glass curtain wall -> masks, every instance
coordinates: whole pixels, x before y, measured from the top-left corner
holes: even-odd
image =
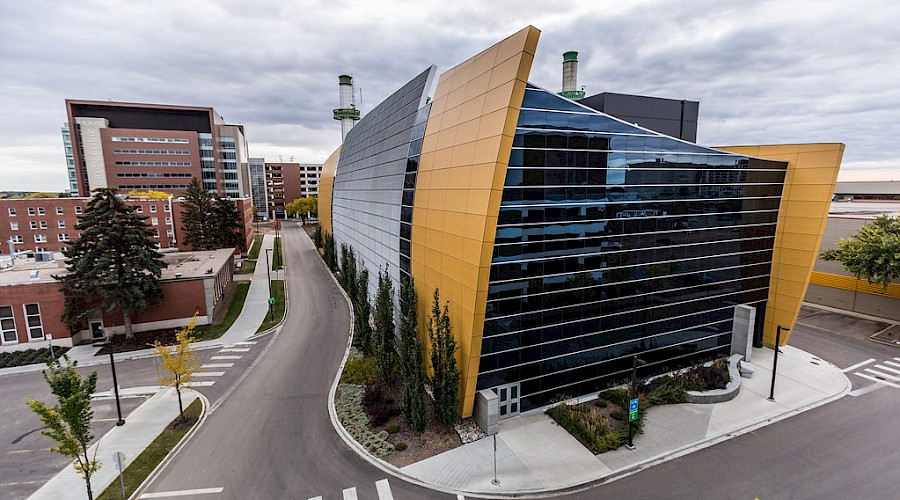
[[[738,304],[762,305],[767,297],[775,227],[787,163],[720,152],[632,126],[529,84],[523,100],[507,173],[495,239],[478,382],[478,390],[515,382],[521,383],[521,411],[545,405],[560,395],[574,396],[595,392],[629,376],[634,354],[649,364],[643,374],[667,370],[730,351],[733,308]]]

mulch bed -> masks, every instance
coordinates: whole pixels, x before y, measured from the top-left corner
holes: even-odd
[[[95,354],[96,356],[107,355],[111,352],[116,353],[128,352],[150,348],[155,341],[159,341],[162,345],[173,345],[177,343],[176,338],[176,333],[178,329],[172,328],[170,329],[164,329],[134,333],[134,337],[128,340],[124,334],[114,335],[110,340],[110,344],[103,347]]]

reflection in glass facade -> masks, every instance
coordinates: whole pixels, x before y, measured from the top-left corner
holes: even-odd
[[[592,393],[628,376],[633,354],[648,362],[647,373],[669,369],[730,351],[733,308],[739,303],[762,307],[767,299],[776,221],[787,163],[720,152],[678,140],[624,123],[529,84],[522,104],[504,186],[492,259],[477,390],[520,381],[523,411],[544,405],[562,393],[571,396]]]

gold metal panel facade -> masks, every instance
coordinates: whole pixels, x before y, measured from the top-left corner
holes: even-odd
[[[323,233],[333,233],[331,213],[334,179],[337,164],[340,157],[341,146],[339,146],[329,157],[324,163],[320,177],[318,195],[318,215],[319,223]]]
[[[889,283],[886,290],[882,285],[869,283],[866,279],[858,279],[854,277],[838,275],[835,274],[813,271],[810,280],[810,284],[813,284],[846,290],[855,292],[900,299],[900,284],[896,283]]]
[[[845,146],[839,143],[723,147],[718,149],[739,154],[788,162],[776,229],[769,293],[765,315],[765,323],[763,339],[766,345],[774,345],[777,325],[793,328],[809,283],[813,267],[816,261],[824,232],[829,208]],[[781,345],[786,345],[790,334],[781,339]]]
[[[411,267],[419,299],[420,330],[426,332],[424,322],[430,314],[434,288],[440,288],[442,302],[449,303],[451,328],[458,345],[458,366],[460,370],[460,413],[464,418],[472,415],[479,362],[490,267],[500,201],[518,116],[540,31],[529,26],[441,75],[437,85],[423,143],[415,193],[412,238]]]

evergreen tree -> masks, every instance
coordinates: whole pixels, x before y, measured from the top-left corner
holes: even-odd
[[[72,361],[64,354],[65,367],[58,359],[48,362],[49,373],[44,372],[44,377],[57,401],[56,405],[50,409],[45,402],[28,397],[27,405],[39,418],[46,428],[40,432],[55,441],[57,445],[49,450],[74,459],[74,469],[84,478],[88,500],[93,499],[91,476],[101,468],[100,462],[96,460],[96,456],[90,457],[88,447],[93,438],[91,427],[93,412],[91,405],[91,394],[96,391],[97,375],[96,370],[83,379],[76,369],[77,362]]]
[[[97,189],[75,227],[80,233],[78,238],[63,252],[68,259],[66,275],[53,277],[62,282],[61,289],[64,293],[64,310],[62,318],[73,332],[83,326],[93,310],[99,309],[106,313],[122,311],[127,338],[133,338],[131,318],[136,313],[161,302],[163,292],[158,280],[165,265],[156,249],[157,242],[152,239],[154,233],[146,223],[147,217],[137,214],[135,208],[125,203],[112,188]]]
[[[316,248],[320,248],[323,246],[322,231],[321,226],[317,225],[315,228],[313,240],[316,247]]]
[[[456,349],[455,340],[451,333],[448,307],[445,303],[442,311],[440,307],[439,289],[435,288],[432,313],[427,324],[431,346],[431,361],[433,373],[432,383],[435,411],[440,419],[447,425],[452,425],[457,419],[459,376],[455,356]]]
[[[357,293],[357,300],[354,304],[355,315],[354,324],[354,340],[365,355],[373,355],[372,336],[372,329],[370,324],[371,308],[368,293],[368,280],[369,274],[367,269],[363,267],[358,274]]]
[[[393,287],[387,270],[379,270],[378,283],[375,301],[375,330],[374,334],[376,362],[383,379],[388,383],[392,380],[394,361],[394,330]]]
[[[344,283],[344,287],[352,303],[355,304],[357,300],[357,295],[358,291],[357,286],[357,261],[355,252],[352,246],[349,245],[347,255],[346,264],[342,269],[342,276]]]
[[[236,248],[243,253],[246,246],[244,238],[242,234],[243,217],[238,210],[234,201],[214,195],[213,211],[212,216],[216,224],[216,240],[214,248]]]
[[[340,249],[340,262],[339,267],[340,271],[339,282],[344,289],[347,290],[347,284],[345,271],[348,266],[348,258],[349,254],[348,245],[342,242]]]
[[[403,379],[402,398],[402,405],[407,420],[417,432],[422,432],[425,428],[427,421],[424,397],[424,370],[421,344],[417,330],[416,294],[413,279],[404,275],[401,279],[400,300],[400,366]]]
[[[334,236],[330,233],[325,233],[324,241],[323,258],[327,266],[334,272],[337,267],[337,259]]]
[[[220,248],[218,239],[219,228],[214,216],[214,196],[201,186],[197,178],[193,178],[183,196],[182,209],[182,220],[183,242],[190,245],[194,250],[207,250]]]

